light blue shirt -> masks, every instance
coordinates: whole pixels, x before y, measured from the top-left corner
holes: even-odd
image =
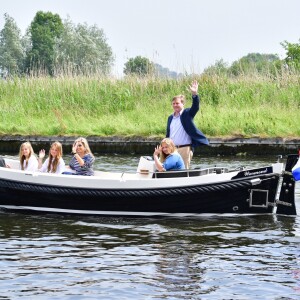
[[[163,167],[166,171],[171,170],[181,170],[185,169],[185,165],[181,156],[178,152],[173,152],[175,153],[170,154],[163,163]]]
[[[192,143],[191,137],[187,134],[182,125],[180,118],[182,111],[181,111],[179,115],[175,117],[174,114],[170,126],[170,137],[173,141],[176,146],[190,144]]]

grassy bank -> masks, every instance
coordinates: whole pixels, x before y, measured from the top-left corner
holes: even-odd
[[[235,78],[234,79],[218,76],[207,77],[203,76],[189,77],[179,80],[151,78],[142,79],[128,78],[119,80],[106,78],[89,78],[77,77],[17,79],[5,81],[0,80],[0,134],[43,135],[59,135],[136,136],[164,136],[167,116],[172,112],[171,101],[172,97],[177,94],[186,94],[188,108],[191,104],[190,92],[186,89],[193,79],[198,80],[201,99],[201,108],[195,119],[197,126],[209,137],[241,136],[246,137],[300,137],[300,80],[298,75],[287,74],[277,79],[256,76]]]

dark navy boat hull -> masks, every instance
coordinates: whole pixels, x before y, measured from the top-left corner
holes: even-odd
[[[241,214],[263,214],[276,213],[290,215],[296,215],[295,200],[295,183],[290,171],[297,160],[294,155],[288,157],[285,172],[281,173],[273,173],[272,167],[260,168],[242,172],[236,172],[237,175],[231,177],[231,180],[207,183],[198,183],[198,179],[176,179],[180,182],[186,180],[182,186],[162,187],[162,183],[166,179],[150,179],[152,188],[127,188],[126,181],[122,183],[125,188],[85,188],[73,186],[43,184],[31,174],[32,181],[14,180],[0,177],[0,209],[9,210],[63,213],[120,216],[189,216],[207,213],[212,214],[228,213]],[[194,184],[187,185],[190,181]]]

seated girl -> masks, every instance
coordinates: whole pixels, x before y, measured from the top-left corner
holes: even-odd
[[[182,158],[178,152],[177,151],[174,142],[169,138],[164,138],[161,142],[160,146],[156,147],[153,155],[154,159],[155,165],[158,171],[180,170],[186,169]]]
[[[53,142],[51,146],[49,151],[49,155],[43,164],[43,159],[45,156],[45,150],[43,149],[39,151],[38,167],[40,172],[59,174],[63,173],[65,169],[65,164],[63,159],[62,156],[63,155],[62,146],[60,142]]]
[[[37,171],[38,167],[38,161],[35,155],[32,147],[30,143],[31,142],[25,142],[21,144],[19,153],[20,165],[20,169],[26,171]]]

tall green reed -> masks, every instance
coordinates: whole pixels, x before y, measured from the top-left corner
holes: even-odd
[[[276,77],[256,74],[232,78],[222,75],[203,75],[187,76],[177,80],[152,76],[140,78],[132,76],[121,79],[98,76],[70,76],[18,78],[0,81],[0,134],[72,135],[129,136],[155,136],[162,137],[165,133],[167,116],[172,113],[171,101],[174,95],[185,94],[187,99],[186,108],[191,105],[189,86],[194,79],[198,80],[201,99],[201,106],[200,111],[195,118],[196,125],[209,137],[241,136],[248,137],[252,136],[271,137],[299,137],[300,133],[298,124],[300,108],[300,82],[298,74],[282,73]]]

